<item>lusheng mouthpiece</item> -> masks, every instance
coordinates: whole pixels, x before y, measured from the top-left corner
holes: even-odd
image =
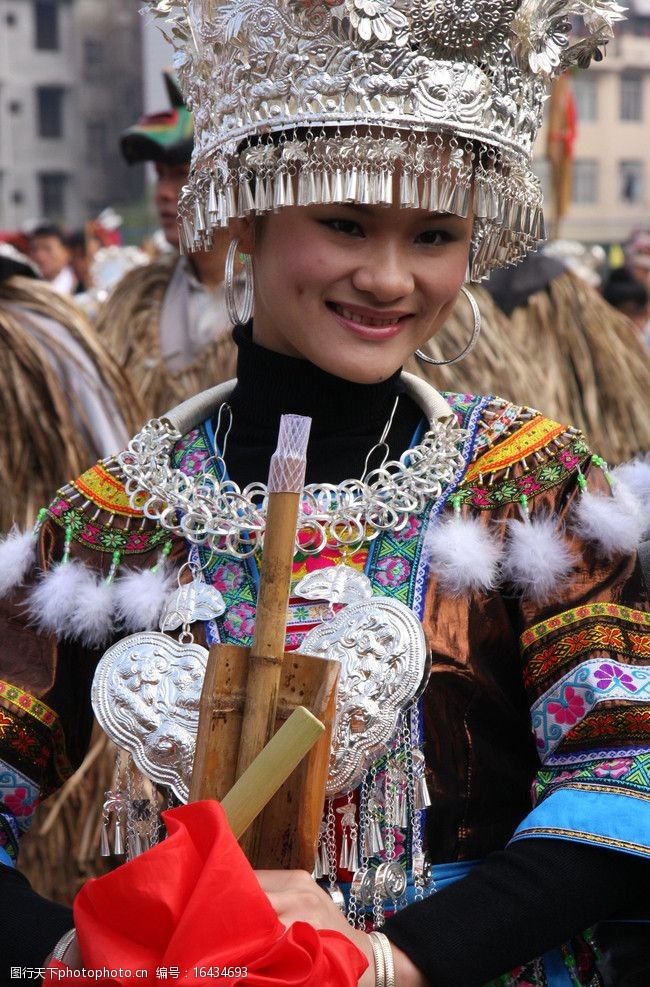
[[[271,459],[268,485],[269,493],[286,492],[299,493],[304,485],[306,462],[306,455],[312,418],[295,415],[282,415],[280,422],[277,448]]]

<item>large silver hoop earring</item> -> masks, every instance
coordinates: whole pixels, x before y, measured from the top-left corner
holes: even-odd
[[[242,254],[243,270],[243,292],[242,307],[239,311],[236,296],[234,265],[235,257],[238,247],[238,240],[233,239],[229,245],[224,268],[224,287],[226,308],[229,319],[233,326],[246,324],[251,318],[253,310],[254,287],[252,258],[247,254]]]
[[[418,349],[415,353],[416,357],[427,363],[435,365],[449,365],[457,363],[468,355],[475,346],[478,340],[481,329],[481,314],[477,303],[472,293],[463,285],[460,290],[468,300],[472,308],[473,322],[473,328],[471,337],[468,343],[465,347],[458,355],[451,359],[443,360],[438,360],[434,359]]]

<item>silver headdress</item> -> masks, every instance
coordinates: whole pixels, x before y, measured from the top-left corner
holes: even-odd
[[[189,251],[209,244],[211,230],[236,216],[273,211],[287,205],[338,202],[398,205],[466,215],[471,205],[475,218],[471,277],[477,281],[495,267],[515,262],[544,236],[539,182],[530,168],[531,148],[540,124],[549,81],[572,65],[586,66],[613,34],[612,24],[623,17],[623,8],[609,0],[285,0],[151,0],[148,4],[176,49],[175,66],[196,126],[192,176],[180,200],[181,238]],[[569,40],[575,25],[580,28],[577,40]]]

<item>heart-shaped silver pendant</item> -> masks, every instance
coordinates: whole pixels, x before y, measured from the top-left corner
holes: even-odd
[[[96,669],[91,694],[93,709],[100,725],[114,743],[129,752],[138,768],[153,781],[170,787],[182,802],[187,803],[198,727],[200,697],[209,651],[194,643],[182,644],[162,633],[151,631],[132,635],[118,641],[105,652]]]
[[[303,577],[295,587],[294,594],[299,597],[312,600],[324,600],[331,604],[347,604],[359,602],[372,597],[372,585],[368,577],[363,573],[347,565],[336,565],[314,571]]]
[[[224,600],[220,592],[208,584],[199,580],[194,579],[190,582],[182,585],[174,592],[166,603],[164,612],[160,622],[160,629],[167,632],[172,631],[184,625],[199,621],[207,621],[222,615],[226,608]]]
[[[301,645],[301,653],[339,660],[341,667],[337,695],[336,716],[333,731],[327,791],[329,797],[349,791],[358,785],[373,762],[386,751],[388,743],[395,734],[401,712],[415,700],[421,691],[427,671],[427,654],[424,633],[420,622],[408,607],[392,598],[374,597],[370,601],[353,604],[340,611],[334,618],[310,631]]]

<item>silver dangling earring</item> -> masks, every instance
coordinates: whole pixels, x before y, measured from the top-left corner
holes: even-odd
[[[247,254],[243,255],[244,276],[242,310],[238,311],[235,287],[234,262],[239,240],[233,239],[229,246],[226,258],[224,272],[224,286],[226,307],[229,319],[232,325],[244,325],[250,320],[253,310],[253,269],[251,256]]]
[[[443,360],[438,360],[434,359],[418,349],[415,353],[416,357],[427,363],[435,365],[449,365],[457,363],[468,355],[475,346],[478,340],[481,329],[481,314],[477,303],[472,293],[463,285],[460,290],[468,300],[472,308],[473,320],[473,328],[471,337],[468,343],[465,347],[458,355],[451,359]]]

